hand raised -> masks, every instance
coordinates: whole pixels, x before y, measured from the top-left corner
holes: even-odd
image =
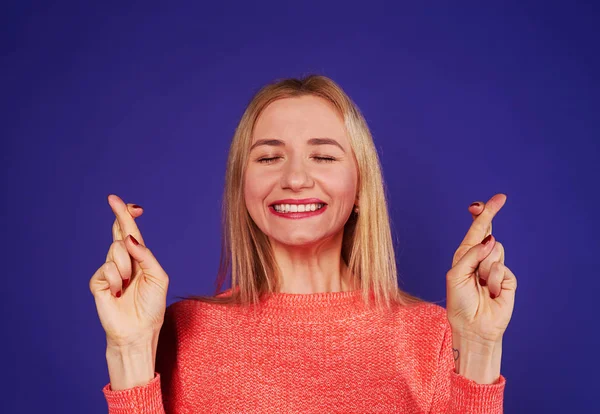
[[[501,289],[500,280],[494,279],[490,279],[491,269],[495,261],[504,264],[505,258],[505,252],[503,244],[496,240],[496,243],[492,251],[480,264],[476,271],[476,275],[481,286],[488,286],[490,294],[494,297],[499,296]],[[470,205],[469,210],[474,221],[485,209],[486,204],[480,201]],[[453,267],[466,251],[463,246],[462,248],[463,254],[457,252],[453,261]],[[490,234],[492,234],[492,224],[491,222],[484,235],[485,238]],[[488,285],[488,279],[492,283]]]
[[[475,219],[454,256],[451,270],[447,274],[447,316],[454,332],[473,340],[489,342],[496,342],[501,339],[512,315],[517,284],[516,277],[509,268],[504,265],[504,248],[491,234],[492,220],[506,202],[506,195],[497,193],[482,207],[469,207]],[[480,242],[488,236],[489,240],[485,245]],[[478,283],[478,278],[484,281]]]
[[[108,195],[108,202],[116,217],[112,228],[113,242],[110,247],[105,262],[90,279],[90,290],[94,296],[99,317],[107,336],[107,342],[109,346],[122,347],[144,341],[156,339],[163,322],[166,305],[166,297],[169,281],[168,276],[146,245],[134,219],[142,215],[142,210],[126,204],[116,195]]]

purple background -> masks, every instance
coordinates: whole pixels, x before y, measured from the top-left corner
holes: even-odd
[[[515,312],[505,336],[502,372],[507,379],[505,412],[575,413],[590,408],[598,393],[598,254],[599,58],[598,7],[576,2],[514,2],[493,6],[448,2],[416,6],[376,3],[326,5],[319,2],[256,4],[252,2],[150,6],[146,2],[117,6],[22,1],[7,3],[2,14],[1,114],[3,274],[3,413],[57,412],[102,413],[107,411],[101,389],[108,381],[104,352],[105,339],[88,286],[89,278],[104,261],[111,239],[112,213],[105,198],[112,192],[146,209],[139,223],[147,243],[171,277],[169,304],[179,295],[212,293],[219,255],[219,209],[227,150],[235,127],[250,96],[270,80],[316,72],[334,78],[358,104],[370,125],[382,159],[396,238],[402,288],[431,301],[444,301],[445,277],[453,254],[472,221],[467,206],[503,191],[509,198],[494,222],[494,234],[506,247],[506,263],[519,278]]]

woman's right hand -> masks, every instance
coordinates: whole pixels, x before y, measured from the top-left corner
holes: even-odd
[[[122,348],[133,347],[151,342],[155,344],[163,322],[166,308],[166,297],[169,281],[168,276],[151,252],[146,246],[134,219],[142,214],[142,208],[134,208],[132,204],[126,205],[117,195],[108,195],[108,202],[116,217],[112,230],[113,240],[104,263],[91,278],[89,286],[94,298],[101,323],[105,331],[109,348]]]

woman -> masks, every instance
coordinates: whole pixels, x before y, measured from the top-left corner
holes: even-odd
[[[103,390],[111,413],[282,412],[366,412],[501,413],[505,380],[500,373],[502,337],[512,314],[517,278],[504,264],[503,246],[491,236],[491,222],[507,198],[499,193],[485,203],[474,203],[470,208],[474,221],[457,251],[447,275],[447,309],[418,299],[398,290],[394,253],[379,160],[365,120],[347,95],[332,80],[318,75],[299,80],[287,79],[264,87],[250,102],[235,133],[228,158],[224,203],[223,251],[219,278],[220,288],[229,276],[232,288],[211,298],[195,297],[175,303],[165,310],[169,277],[146,246],[134,220],[142,214],[142,208],[112,195],[107,198],[116,218],[108,257],[89,282],[107,338],[107,359],[110,382]]]

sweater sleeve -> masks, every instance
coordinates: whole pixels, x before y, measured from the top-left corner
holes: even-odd
[[[181,412],[177,409],[182,406],[180,400],[183,396],[181,390],[180,376],[176,365],[177,357],[177,331],[173,314],[173,306],[169,306],[165,314],[165,319],[159,335],[157,351],[155,376],[148,384],[128,389],[113,391],[108,383],[102,390],[108,405],[108,414],[160,414]]]
[[[435,379],[435,390],[430,414],[503,414],[503,400],[506,381],[502,374],[494,384],[480,384],[456,373],[452,347],[452,332],[449,323],[447,323],[439,358],[438,369]]]

